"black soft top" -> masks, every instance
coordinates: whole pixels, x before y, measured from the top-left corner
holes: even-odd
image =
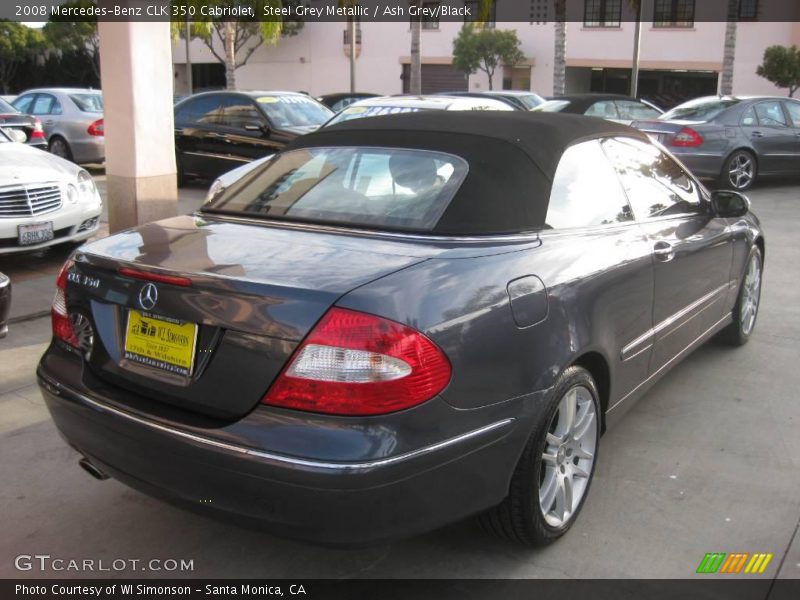
[[[434,229],[433,233],[460,235],[484,235],[537,230],[543,227],[553,178],[562,154],[572,144],[589,139],[624,136],[647,140],[646,134],[632,128],[601,119],[568,114],[500,111],[431,111],[391,115],[346,121],[298,138],[286,150],[313,147],[346,146],[395,147],[439,151],[462,157],[469,165],[468,175]]]

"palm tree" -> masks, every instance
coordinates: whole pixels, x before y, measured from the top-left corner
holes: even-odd
[[[567,35],[566,12],[566,0],[554,0],[555,16],[555,35],[554,58],[553,92],[556,96],[565,94],[566,80],[566,41]]]
[[[728,0],[727,20],[724,43],[724,50],[719,91],[720,95],[731,95],[733,86],[733,73],[736,44],[737,28],[738,6],[738,0]]]
[[[409,87],[409,93],[417,95],[421,94],[421,52],[420,45],[421,23],[421,18],[417,16],[411,19],[411,37],[410,60]],[[409,4],[415,6],[418,12],[421,7],[422,0],[409,0]]]

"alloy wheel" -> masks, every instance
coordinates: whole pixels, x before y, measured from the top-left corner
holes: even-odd
[[[744,153],[739,153],[733,157],[729,163],[729,180],[735,189],[746,189],[752,182],[754,175],[754,166],[753,159]]]
[[[568,390],[562,397],[547,431],[539,485],[539,498],[540,508],[547,524],[555,528],[564,527],[575,514],[586,491],[593,466],[597,443],[597,417],[592,392],[586,387],[578,385]]]
[[[760,296],[761,276],[761,267],[758,255],[754,254],[750,259],[744,281],[742,294],[740,315],[742,331],[746,336],[752,332],[756,318]]]

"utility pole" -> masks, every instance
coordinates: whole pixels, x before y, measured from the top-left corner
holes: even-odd
[[[640,60],[640,43],[642,8],[642,0],[638,0],[636,3],[636,19],[634,33],[634,43],[632,67],[631,82],[631,95],[634,99],[638,97],[639,62]]]
[[[185,22],[185,43],[186,65],[186,78],[189,96],[193,93],[193,84],[192,67],[190,55],[190,22],[187,14],[187,18]]]
[[[355,17],[351,17],[349,21],[349,32],[350,42],[349,51],[350,73],[350,93],[356,93],[356,46],[357,40],[356,36],[357,30]]]

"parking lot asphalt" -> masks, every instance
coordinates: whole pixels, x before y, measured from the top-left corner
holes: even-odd
[[[661,381],[601,440],[598,467],[586,505],[573,529],[560,541],[544,549],[527,549],[485,536],[470,520],[409,540],[358,550],[328,549],[294,542],[177,509],[129,489],[113,480],[95,481],[77,466],[78,455],[60,439],[35,385],[34,368],[51,335],[48,318],[19,321],[0,345],[0,509],[4,532],[0,539],[0,577],[241,577],[534,578],[691,578],[706,552],[763,552],[775,554],[764,575],[739,577],[800,578],[800,543],[797,532],[800,510],[800,371],[797,367],[797,349],[800,344],[800,269],[795,239],[800,220],[800,186],[765,184],[749,193],[766,231],[766,265],[761,309],[755,332],[748,345],[734,349],[711,342],[693,353]],[[193,560],[192,572],[136,571],[107,572],[19,571],[13,566],[16,555],[37,553],[66,558],[103,560],[167,558]]]

